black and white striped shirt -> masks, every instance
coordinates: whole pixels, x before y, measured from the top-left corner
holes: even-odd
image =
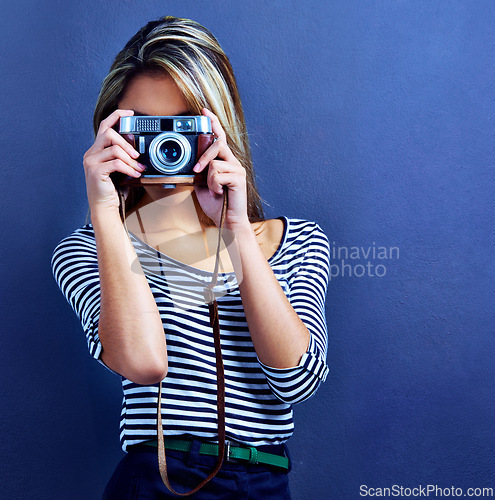
[[[327,334],[325,315],[325,297],[329,272],[329,241],[317,223],[283,217],[285,228],[280,245],[268,262],[291,304],[311,334],[310,346],[297,367],[277,370],[264,365],[258,359],[251,340],[235,275],[231,273],[220,274],[219,283],[214,290],[218,302],[226,391],[226,438],[254,446],[283,443],[293,434],[292,405],[310,397],[329,373],[326,364]],[[183,264],[160,253],[131,234],[131,239],[161,314],[167,342],[169,370],[163,382],[162,416],[165,435],[186,435],[214,440],[217,436],[216,407],[216,379],[214,345],[208,310],[203,298],[204,287],[211,279],[211,273]],[[98,334],[100,294],[96,245],[92,225],[88,224],[60,242],[53,253],[52,268],[57,283],[81,321],[91,355],[100,361],[102,347]],[[124,395],[120,426],[120,436],[123,449],[143,441],[156,438],[156,413],[158,385],[142,386],[123,378],[122,383]]]

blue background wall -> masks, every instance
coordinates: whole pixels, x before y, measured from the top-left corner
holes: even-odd
[[[230,56],[241,89],[262,195],[270,203],[269,216],[285,215],[319,221],[334,247],[399,247],[399,258],[383,260],[363,257],[344,261],[360,274],[363,266],[385,265],[385,276],[348,276],[332,276],[327,301],[330,376],[315,397],[296,408],[296,433],[291,441],[294,460],[292,487],[295,499],[359,498],[360,484],[372,487],[434,485],[441,487],[494,487],[495,357],[494,279],[495,1],[448,0],[219,1],[20,1],[3,5],[1,21],[1,145],[2,219],[1,300],[2,316],[0,444],[2,498],[88,500],[98,497],[120,456],[118,425],[121,397],[119,380],[89,358],[80,325],[56,286],[49,267],[52,250],[60,239],[85,222],[87,206],[81,157],[92,142],[91,116],[98,89],[114,55],[142,24],[163,14],[191,17],[212,29]],[[341,272],[341,259],[336,258],[333,273]]]

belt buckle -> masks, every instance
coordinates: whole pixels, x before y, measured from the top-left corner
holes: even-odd
[[[225,459],[227,462],[231,462],[232,461],[230,457],[231,445],[230,441],[226,441],[225,444]]]

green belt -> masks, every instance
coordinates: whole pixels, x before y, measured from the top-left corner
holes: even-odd
[[[255,447],[246,447],[234,445],[227,441],[226,446],[225,461],[240,460],[252,464],[263,464],[285,469],[289,469],[289,461],[287,457],[260,451]],[[190,452],[192,447],[192,441],[164,437],[165,449],[185,452]],[[200,455],[218,456],[219,448],[217,444],[211,443],[201,443],[199,451]],[[150,440],[141,444],[157,448],[157,440]]]

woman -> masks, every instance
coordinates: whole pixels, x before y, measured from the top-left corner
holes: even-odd
[[[126,454],[107,485],[103,498],[173,498],[157,460],[157,406],[162,386],[161,415],[170,483],[178,493],[188,492],[204,480],[219,462],[224,438],[218,439],[221,418],[217,416],[217,364],[208,305],[201,291],[211,283],[224,189],[229,195],[223,223],[225,244],[218,255],[222,271],[213,290],[217,298],[222,357],[225,373],[225,435],[227,451],[219,472],[191,498],[290,498],[287,475],[290,466],[285,444],[293,432],[292,405],[310,397],[327,375],[324,305],[328,274],[328,241],[316,223],[283,217],[265,221],[255,183],[241,102],[230,63],[215,38],[205,28],[190,20],[165,17],[144,26],[117,56],[103,85],[94,112],[95,142],[83,157],[91,222],[58,244],[53,257],[53,272],[59,286],[81,320],[91,354],[112,371],[122,376],[124,399],[121,421],[121,443]],[[216,141],[203,152],[194,167],[195,181],[193,186],[133,185],[125,189],[125,228],[115,174],[130,179],[143,179],[144,167],[131,139],[116,132],[120,118],[135,115],[164,116],[202,115],[209,118]]]

